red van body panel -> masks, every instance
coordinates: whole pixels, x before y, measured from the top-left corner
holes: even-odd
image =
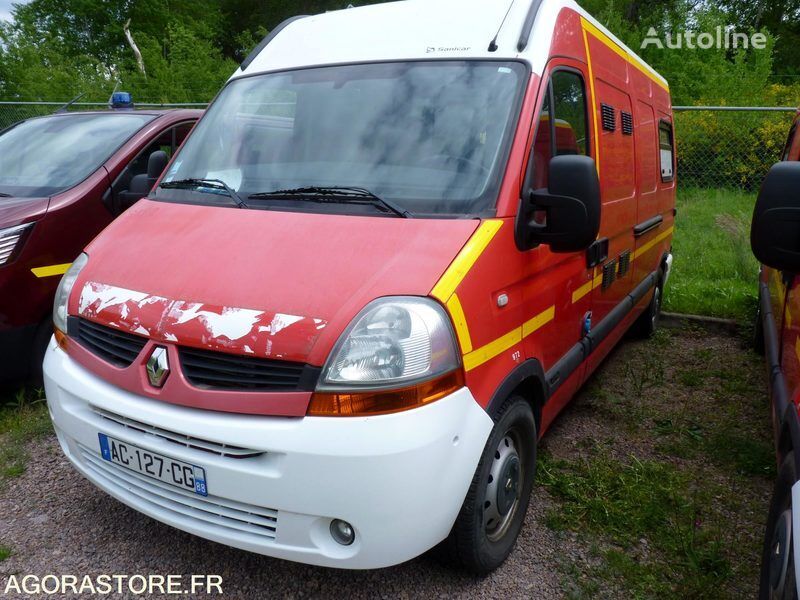
[[[116,178],[128,164],[162,132],[182,122],[196,121],[203,112],[196,110],[176,110],[172,111],[154,111],[156,117],[129,139],[113,156],[82,182],[66,191],[45,199],[0,199],[0,229],[35,222],[14,261],[0,267],[0,362],[3,366],[0,376],[0,381],[28,375],[36,334],[43,328],[49,336],[53,299],[61,274],[95,236],[103,230],[114,218],[103,202],[103,196]],[[56,266],[51,275],[37,276],[32,269]]]

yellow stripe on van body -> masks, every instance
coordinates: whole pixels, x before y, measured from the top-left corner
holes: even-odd
[[[660,243],[672,235],[674,231],[674,226],[673,226],[640,248],[637,249],[633,256],[633,260],[637,259],[651,250]]]
[[[526,338],[543,327],[545,325],[555,319],[555,306],[553,306],[522,325],[522,339]]]
[[[31,269],[31,272],[38,278],[44,278],[53,276],[62,275],[71,267],[71,263],[64,263],[66,264],[53,265]]]
[[[554,305],[521,326],[484,346],[464,355],[464,367],[466,371],[470,371],[482,365],[522,342],[521,341],[555,319],[555,307]]]
[[[593,276],[593,279],[573,292],[572,299],[573,304],[577,303],[592,291],[602,285],[603,279],[603,274]]]
[[[602,43],[629,63],[636,68],[665,91],[670,92],[669,86],[653,68],[648,65],[638,57],[624,49],[616,42],[584,17],[581,17],[584,32],[588,31]]]
[[[462,353],[465,355],[471,352],[473,348],[469,330],[463,308],[457,294],[453,294],[447,302],[447,307],[452,317],[458,339],[461,347]]]
[[[498,219],[484,221],[466,244],[431,292],[432,296],[446,304],[477,260],[503,225],[503,221]]]

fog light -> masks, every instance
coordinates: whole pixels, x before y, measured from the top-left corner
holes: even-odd
[[[355,538],[355,533],[353,527],[348,523],[339,519],[334,519],[330,525],[330,531],[332,536],[336,542],[342,545],[347,546],[352,544]]]

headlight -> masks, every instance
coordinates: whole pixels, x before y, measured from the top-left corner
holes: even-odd
[[[369,304],[353,321],[336,344],[323,370],[319,385],[309,408],[309,415],[346,415],[386,413],[422,405],[464,385],[457,342],[448,316],[442,307],[432,300],[424,298],[400,297],[379,299]]]
[[[53,318],[54,326],[59,330],[63,332],[67,332],[67,313],[69,297],[76,280],[80,272],[84,267],[88,261],[88,256],[83,252],[74,262],[63,276],[57,289],[54,302]]]
[[[4,229],[0,229],[0,266],[9,263],[18,255],[25,238],[33,226],[33,223],[22,225]]]

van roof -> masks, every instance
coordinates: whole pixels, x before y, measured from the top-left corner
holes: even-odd
[[[529,63],[535,73],[541,74],[547,61],[558,16],[565,7],[574,10],[588,22],[588,26],[605,35],[618,51],[667,87],[667,81],[576,3],[572,0],[406,0],[341,10],[297,19],[274,31],[273,38],[255,57],[244,72],[239,68],[232,78],[256,73],[313,66],[396,60],[442,59],[522,59]],[[519,52],[518,45],[528,17],[538,4],[539,8],[525,49]],[[496,35],[496,51],[488,49]]]

